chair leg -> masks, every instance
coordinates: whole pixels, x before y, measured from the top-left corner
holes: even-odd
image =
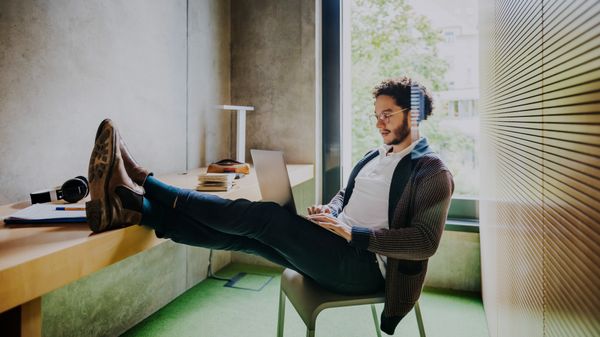
[[[374,304],[371,304],[371,309],[375,326],[376,332],[378,337],[382,337],[378,318],[376,309]]]
[[[423,321],[419,304],[418,300],[415,304],[415,313],[417,320],[419,331],[420,337],[426,337]]]
[[[280,288],[279,305],[278,316],[277,333],[277,337],[283,337],[284,324],[285,316],[286,296],[283,290],[281,289]]]

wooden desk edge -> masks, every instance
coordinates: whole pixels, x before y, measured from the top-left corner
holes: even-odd
[[[153,247],[168,240],[156,238],[153,230],[141,226],[135,225],[123,229],[111,231],[95,235],[89,239],[75,245],[32,260],[27,263],[15,266],[6,270],[1,274],[0,281],[3,285],[0,298],[0,313],[8,310],[22,303],[28,302],[40,296],[126,258]],[[63,264],[51,263],[53,261],[69,261]],[[43,280],[43,282],[32,282],[32,280]],[[22,286],[28,284],[27,288]]]

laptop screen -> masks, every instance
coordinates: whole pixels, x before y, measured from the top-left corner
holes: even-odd
[[[251,154],[260,189],[261,195],[263,201],[272,201],[277,203],[287,209],[292,213],[297,214],[291,188],[288,174],[282,151],[272,151],[251,149]]]

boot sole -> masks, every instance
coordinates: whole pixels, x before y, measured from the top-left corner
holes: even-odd
[[[109,123],[112,120],[108,119],[104,119],[101,123],[98,128],[95,136],[95,140],[97,140],[100,135],[103,128],[105,124]]]
[[[111,131],[104,126],[110,121],[105,119],[100,125],[96,134],[96,139],[89,166],[88,173],[91,190],[102,191],[101,195],[97,199],[86,202],[86,214],[89,226],[92,231],[96,233],[104,231],[108,229],[112,221],[112,210],[110,206],[108,188],[113,169],[116,152],[116,129]],[[102,135],[106,132],[106,136]]]

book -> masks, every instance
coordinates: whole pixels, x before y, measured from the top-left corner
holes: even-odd
[[[231,190],[233,186],[217,186],[203,185],[201,184],[197,186],[196,190],[199,191],[215,191],[213,192],[219,191],[226,192]]]
[[[199,182],[195,190],[202,191],[229,191],[233,186],[236,173],[206,173],[201,175],[197,178]]]
[[[45,203],[38,203],[18,211],[3,220],[5,224],[41,224],[64,223],[82,223],[87,222],[85,208],[85,204],[67,204]],[[80,208],[83,210],[59,210],[65,208]]]
[[[232,183],[235,178],[236,174],[234,173],[205,173],[199,175],[198,180],[201,182],[208,182],[206,181],[215,182],[221,182]]]

